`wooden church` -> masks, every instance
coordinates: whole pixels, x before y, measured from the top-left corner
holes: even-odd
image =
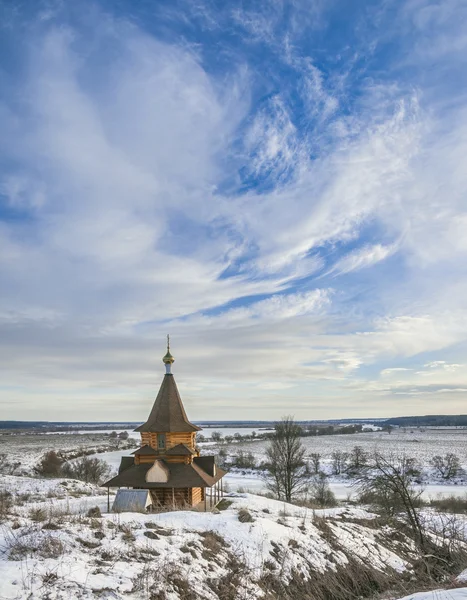
[[[103,485],[107,487],[127,488],[142,491],[135,493],[119,490],[114,506],[126,506],[133,498],[136,503],[143,497],[144,508],[173,507],[191,507],[199,505],[206,510],[215,505],[222,495],[222,477],[227,473],[217,465],[214,456],[200,456],[200,452],[196,445],[196,433],[202,429],[191,423],[187,418],[171,368],[175,358],[171,355],[168,337],[167,352],[163,359],[166,370],[161,386],[147,421],[135,430],[141,434],[141,447],[130,456],[122,457],[118,475]],[[142,495],[143,490],[148,493]]]

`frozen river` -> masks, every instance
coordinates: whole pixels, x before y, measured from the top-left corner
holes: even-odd
[[[202,435],[207,439],[211,438],[213,432],[219,432],[224,439],[227,436],[233,436],[237,433],[244,435],[249,435],[254,432],[259,433],[263,433],[267,431],[271,431],[271,428],[266,429],[262,428],[244,427],[204,427],[200,433]],[[104,429],[84,429],[82,430],[54,431],[44,432],[48,435],[65,435],[88,434],[109,434],[114,430],[118,434],[124,431],[128,433],[129,437],[135,439],[140,439],[140,433],[134,431],[134,429]]]

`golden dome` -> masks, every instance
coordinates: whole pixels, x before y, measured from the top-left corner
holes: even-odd
[[[164,356],[162,360],[163,360],[164,364],[171,364],[173,363],[175,359],[174,358],[168,350],[165,356]]]

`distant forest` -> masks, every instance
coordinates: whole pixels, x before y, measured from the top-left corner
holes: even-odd
[[[387,420],[381,425],[385,426],[414,427],[422,426],[427,427],[439,427],[446,426],[444,427],[460,426],[467,427],[467,415],[427,415],[423,416],[396,417]]]

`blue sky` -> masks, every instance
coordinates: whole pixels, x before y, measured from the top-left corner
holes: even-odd
[[[467,70],[467,5],[461,0],[264,1],[68,2],[0,2],[0,350],[2,419],[143,420],[160,383],[166,332],[171,334],[177,380],[191,419],[267,419],[292,414],[301,419],[465,412],[467,404]]]

